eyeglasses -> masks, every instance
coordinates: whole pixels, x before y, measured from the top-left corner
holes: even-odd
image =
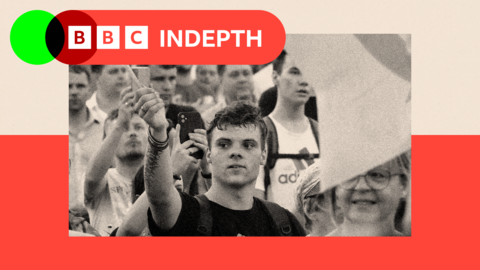
[[[328,197],[324,194],[315,194],[317,195],[306,196],[305,199],[310,198],[316,201],[318,207],[322,210],[327,212],[331,210],[331,200],[329,199],[329,195]]]
[[[354,190],[358,184],[361,177],[364,177],[366,183],[371,189],[376,190],[382,190],[386,188],[389,184],[391,177],[398,175],[404,175],[402,174],[390,174],[390,172],[381,170],[368,171],[366,175],[360,175],[348,181],[341,183],[340,186],[342,189],[349,190]]]

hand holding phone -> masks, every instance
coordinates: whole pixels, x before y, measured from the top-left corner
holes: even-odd
[[[178,121],[181,127],[180,132],[180,143],[184,143],[186,141],[190,139],[189,133],[194,133],[194,129],[204,129],[203,122],[202,118],[198,112],[180,112],[178,115]],[[197,159],[202,159],[204,154],[203,150],[200,149],[190,155]]]

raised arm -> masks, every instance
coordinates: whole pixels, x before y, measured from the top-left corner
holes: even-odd
[[[149,126],[149,144],[147,148],[144,176],[145,178],[145,187],[147,196],[154,221],[159,228],[165,230],[171,229],[175,224],[180,213],[182,204],[180,196],[173,183],[173,176],[169,150],[167,132],[168,122],[165,116],[165,109],[164,104],[153,89],[147,88],[141,88],[135,92],[135,109],[139,115]]]
[[[86,171],[84,188],[85,198],[86,202],[90,201],[101,193],[106,188],[106,181],[104,177],[109,168],[114,164],[114,158],[118,144],[124,132],[128,130],[130,120],[134,111],[132,106],[133,102],[129,101],[119,107],[118,118],[110,123],[109,124],[107,132],[107,136],[98,150],[94,154],[90,160]]]
[[[117,232],[115,236],[140,236],[142,232],[146,227],[148,223],[147,220],[147,212],[149,204],[145,191],[135,202],[129,210]]]

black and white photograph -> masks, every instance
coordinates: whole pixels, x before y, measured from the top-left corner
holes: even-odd
[[[68,187],[69,223],[69,236],[364,236],[412,236],[411,169],[411,34],[287,34],[285,48],[272,62],[259,65],[156,65],[129,62],[124,65],[68,65],[69,101],[69,183]]]

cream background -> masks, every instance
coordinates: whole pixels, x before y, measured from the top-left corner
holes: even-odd
[[[10,29],[14,22],[21,14],[34,9],[45,10],[55,15],[65,10],[100,9],[255,9],[266,10],[276,15],[283,23],[287,33],[412,33],[412,135],[443,135],[456,134],[463,135],[480,134],[480,72],[478,66],[480,58],[480,39],[476,36],[480,27],[480,1],[471,0],[459,1],[352,1],[279,1],[270,1],[246,0],[227,3],[223,1],[174,1],[169,2],[156,0],[122,1],[103,1],[85,0],[73,2],[65,1],[30,1],[19,0],[1,9],[0,24],[1,81],[0,100],[0,135],[68,135],[68,94],[67,90],[68,76],[67,66],[54,60],[46,65],[38,66],[27,64],[17,58],[10,46],[9,37]]]

